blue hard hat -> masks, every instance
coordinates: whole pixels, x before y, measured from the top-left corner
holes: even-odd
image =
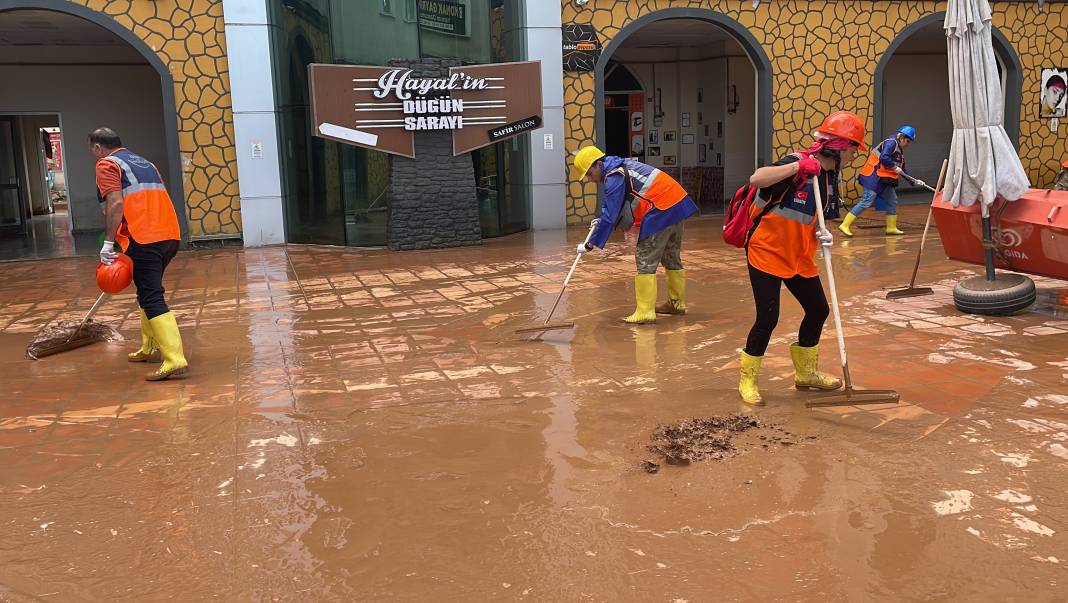
[[[909,125],[905,125],[898,129],[898,133],[902,134],[912,140],[916,140],[916,129]]]

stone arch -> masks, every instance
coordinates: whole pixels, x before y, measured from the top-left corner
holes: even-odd
[[[1004,119],[1006,132],[1014,145],[1019,149],[1020,125],[1020,114],[1022,103],[1022,84],[1023,74],[1022,65],[1018,56],[1007,37],[994,26],[992,30],[993,47],[1005,70],[1005,112]],[[883,53],[875,70],[873,84],[873,132],[872,141],[876,143],[884,138],[886,133],[881,131],[884,106],[884,71],[897,49],[915,33],[933,23],[945,21],[945,11],[927,15],[911,23],[902,29]]]
[[[163,105],[165,146],[168,152],[167,160],[170,177],[167,187],[177,214],[181,230],[183,244],[189,241],[189,229],[184,190],[183,173],[178,134],[178,120],[173,79],[167,66],[143,40],[105,13],[63,0],[0,0],[0,12],[19,10],[44,10],[68,14],[96,24],[114,34],[135,49],[157,73],[160,78]]]
[[[603,49],[595,69],[595,139],[603,142],[605,135],[604,110],[604,75],[606,66],[615,52],[631,34],[652,23],[672,19],[693,19],[709,22],[725,30],[742,46],[753,65],[756,72],[757,103],[756,116],[757,141],[756,148],[756,165],[765,165],[771,162],[772,98],[772,64],[762,46],[745,26],[725,14],[708,9],[698,8],[668,8],[643,15],[624,26]]]

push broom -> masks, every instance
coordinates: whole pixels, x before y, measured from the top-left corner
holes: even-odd
[[[26,355],[33,360],[86,346],[96,342],[109,340],[115,336],[114,330],[107,326],[91,322],[91,318],[110,296],[106,292],[101,294],[91,308],[80,322],[66,322],[45,330],[36,337],[27,348]]]
[[[828,279],[837,341],[843,371],[844,383],[844,391],[813,396],[806,403],[806,408],[895,403],[900,400],[900,395],[895,390],[861,390],[853,387],[849,370],[840,312],[831,256],[831,248],[826,248],[822,254]],[[826,231],[826,227],[820,190],[815,178],[811,179],[815,199],[818,222],[821,231]]]
[[[918,296],[929,295],[934,293],[933,289],[929,287],[916,287],[916,280],[932,216],[932,209],[929,208],[914,268],[911,279],[908,285],[904,288],[889,291],[886,296],[886,299],[891,300]],[[943,185],[948,163],[948,158],[943,163],[936,187],[935,189],[925,185],[923,186],[936,195]],[[914,184],[916,184],[912,179],[905,176]]]
[[[550,330],[566,329],[574,327],[574,322],[564,322],[550,323],[552,317],[559,304],[566,289],[582,257],[582,253],[577,253],[574,261],[564,281],[558,296],[543,324],[539,325],[516,329],[515,333],[519,334],[524,333],[542,332]],[[596,220],[592,224],[583,244],[588,244],[596,225]]]

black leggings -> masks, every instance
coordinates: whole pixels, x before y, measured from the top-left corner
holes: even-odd
[[[803,347],[812,347],[818,345],[823,326],[829,314],[829,308],[819,276],[807,278],[799,276],[785,279],[763,272],[749,265],[748,269],[756,307],[756,319],[748,335],[745,351],[749,356],[763,356],[765,352],[778,321],[780,304],[780,290],[783,283],[798,301],[805,312],[799,331],[798,344]]]
[[[165,269],[176,254],[179,246],[179,240],[168,240],[146,244],[139,244],[131,238],[126,253],[134,264],[133,279],[137,292],[138,304],[150,320],[169,311],[164,298],[165,292],[162,281]]]

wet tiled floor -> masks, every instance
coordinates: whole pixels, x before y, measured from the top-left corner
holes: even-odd
[[[742,254],[719,241],[719,221],[691,223],[684,244],[690,313],[639,328],[618,321],[633,308],[633,255],[621,241],[583,259],[556,317],[577,325],[530,341],[512,331],[544,318],[571,263],[578,232],[523,235],[467,249],[412,253],[305,247],[185,252],[168,271],[169,301],[182,327],[192,371],[186,379],[154,385],[141,380],[147,367],[124,362],[132,342],[100,344],[33,362],[22,355],[33,333],[58,320],[79,317],[96,299],[91,258],[4,264],[0,291],[0,448],[0,599],[95,600],[260,600],[502,600],[977,599],[1058,600],[1066,588],[1068,452],[1068,283],[1037,277],[1041,300],[1032,310],[1013,317],[969,317],[952,308],[951,286],[978,268],[945,260],[935,237],[919,276],[936,294],[887,302],[884,290],[908,282],[925,208],[906,208],[907,237],[888,239],[872,227],[834,249],[853,378],[861,388],[897,388],[903,405],[804,410],[805,395],[792,390],[789,354],[801,311],[787,294],[761,382],[769,405],[755,414],[805,437],[797,446],[750,450],[729,460],[642,472],[649,435],[659,423],[744,410],[736,395],[737,355],[753,316]],[[138,326],[133,294],[113,298],[97,316],[135,340]],[[823,367],[837,373],[831,326],[824,337]]]

